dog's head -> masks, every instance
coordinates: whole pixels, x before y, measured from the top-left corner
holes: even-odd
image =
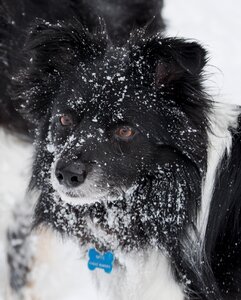
[[[198,202],[201,184],[201,175],[206,166],[207,122],[208,103],[202,90],[201,73],[206,61],[206,51],[198,44],[180,39],[164,38],[160,36],[146,37],[142,34],[135,34],[124,48],[114,48],[104,33],[90,34],[79,25],[52,24],[38,24],[30,33],[27,44],[28,58],[25,66],[17,78],[16,95],[22,114],[30,120],[35,127],[36,145],[36,155],[33,173],[33,181],[40,190],[50,193],[71,204],[80,205],[117,199],[145,180],[152,181],[159,177],[159,191],[168,198],[176,193],[172,201],[176,207],[181,186],[186,191],[185,198],[191,198],[193,192],[196,198],[194,202]],[[187,199],[186,211],[195,205]]]

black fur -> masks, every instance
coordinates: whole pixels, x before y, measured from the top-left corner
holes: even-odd
[[[224,159],[220,162],[219,171],[211,205],[205,241],[205,251],[218,283],[224,299],[240,299],[241,295],[241,231],[240,227],[241,213],[241,187],[240,183],[241,173],[241,162],[240,158],[241,148],[241,134],[240,117],[237,130],[232,130],[233,139],[231,153],[229,154],[225,153]]]
[[[45,223],[52,226],[62,233],[77,236],[84,244],[89,243],[94,245],[99,249],[113,249],[111,244],[98,239],[87,226],[87,220],[92,220],[113,239],[119,240],[119,248],[129,251],[154,245],[168,250],[175,261],[177,253],[172,249],[182,251],[181,242],[190,224],[196,224],[196,215],[200,205],[202,176],[206,169],[207,128],[208,124],[206,116],[209,109],[209,102],[202,90],[202,69],[205,63],[205,52],[198,44],[178,39],[164,38],[160,36],[147,37],[143,34],[135,35],[125,47],[114,49],[105,33],[100,32],[93,35],[87,33],[80,24],[62,24],[56,25],[41,24],[31,31],[27,48],[31,63],[21,74],[15,87],[15,98],[20,104],[22,114],[33,124],[39,124],[36,129],[36,155],[33,174],[32,187],[36,187],[42,191],[36,210],[35,226]],[[64,203],[56,197],[50,183],[50,173],[51,165],[56,154],[48,151],[48,143],[53,144],[62,157],[72,160],[81,158],[81,161],[101,161],[103,173],[111,186],[117,187],[126,180],[129,185],[136,184],[137,188],[131,198],[126,198],[106,204],[100,203],[75,207]],[[123,123],[140,128],[140,136],[127,147],[126,143],[119,144],[114,141],[106,142],[95,134],[98,128],[89,121],[97,115],[97,126],[106,129],[107,137],[115,127]],[[76,127],[69,132],[60,128],[55,114],[69,110],[74,115]],[[76,145],[80,137],[86,137],[86,132],[91,133],[95,138],[85,143],[80,151]],[[67,142],[70,134],[74,134],[74,140],[62,154],[62,146]],[[108,215],[116,213],[115,227],[108,225]],[[126,156],[120,160],[116,147],[121,147]],[[178,272],[187,275],[189,271],[176,265]],[[81,95],[81,100],[77,107],[75,102]],[[112,81],[107,78],[114,77],[116,73],[120,74]],[[64,104],[66,97],[70,98],[69,104]],[[118,99],[122,97],[124,90],[125,96],[118,104]],[[130,218],[132,223],[126,223],[126,218]],[[52,138],[50,142],[49,131]],[[197,289],[202,288],[196,284]]]
[[[12,79],[13,74],[16,74],[16,69],[23,67],[23,56],[19,55],[24,46],[27,36],[28,29],[31,24],[36,22],[36,18],[43,19],[48,22],[55,23],[59,21],[73,22],[73,20],[77,20],[86,28],[91,32],[95,31],[100,22],[100,17],[104,18],[107,31],[111,37],[112,43],[119,45],[125,43],[133,29],[143,27],[149,25],[149,32],[153,33],[164,28],[164,23],[161,17],[160,12],[162,8],[162,0],[152,0],[147,2],[142,0],[132,1],[123,0],[114,2],[107,0],[96,0],[92,1],[80,0],[61,0],[57,2],[54,0],[40,0],[42,1],[30,0],[19,1],[11,0],[8,1],[0,0],[0,93],[0,109],[2,112],[0,115],[0,125],[7,127],[10,131],[20,133],[32,137],[31,131],[32,127],[30,123],[23,119],[21,115],[17,113],[11,101]],[[145,14],[139,13],[145,10]]]
[[[201,189],[207,166],[207,158],[209,121],[212,105],[202,86],[203,70],[207,60],[206,50],[196,42],[175,38],[167,38],[156,32],[164,28],[162,18],[156,13],[162,6],[162,1],[116,1],[114,7],[111,1],[93,1],[90,6],[84,1],[19,1],[1,2],[1,68],[1,106],[6,112],[0,121],[11,128],[13,109],[20,132],[28,132],[34,139],[36,149],[30,190],[37,190],[41,193],[35,210],[34,227],[50,226],[65,236],[77,237],[83,245],[92,245],[101,250],[121,250],[126,252],[155,246],[167,252],[177,279],[184,287],[187,299],[213,300],[222,299],[237,299],[240,295],[239,287],[240,251],[240,206],[238,202],[240,191],[238,178],[240,171],[239,155],[240,151],[240,134],[236,135],[230,159],[225,156],[212,200],[204,251],[200,250],[201,244],[196,226],[201,203]],[[97,188],[110,192],[111,200],[106,199],[93,204],[73,205],[64,201],[53,182],[58,177],[57,166],[62,165],[72,168],[80,163],[85,166],[88,179],[94,171],[99,173]],[[135,129],[135,135],[127,141],[116,137],[116,131],[123,126]],[[18,274],[12,279],[12,287],[17,290],[24,286],[25,273],[20,279]],[[90,224],[103,231],[108,239],[100,238],[91,228]],[[62,126],[60,121],[64,114],[71,120],[71,126]],[[117,14],[119,22],[113,23],[113,10]],[[14,266],[14,254],[9,256],[10,265]],[[8,237],[13,240],[15,232],[11,232]],[[229,169],[224,169],[225,161],[229,164]],[[140,14],[140,9],[146,11],[145,15]],[[134,187],[130,193],[125,190]],[[110,214],[114,222],[110,223]]]

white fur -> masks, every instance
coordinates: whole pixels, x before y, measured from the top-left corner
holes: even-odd
[[[75,300],[79,299],[104,300],[183,300],[184,296],[181,287],[174,280],[170,265],[165,255],[158,250],[152,249],[145,251],[132,252],[131,254],[115,253],[117,262],[111,274],[106,274],[103,270],[97,269],[94,271],[90,271],[87,266],[88,262],[87,251],[81,252],[77,243],[70,240],[61,240],[61,238],[50,231],[44,232],[38,234],[38,239],[36,259],[29,281],[29,287],[25,288],[24,295],[26,300],[32,299],[33,295],[38,295],[38,300]]]
[[[89,299],[93,300],[98,299],[96,291],[93,287],[93,283],[91,281],[91,275],[87,268],[87,265],[85,255],[80,251],[78,243],[70,240],[62,240],[60,236],[50,230],[34,233],[36,241],[35,250],[36,248],[34,263],[26,286],[23,292],[24,300],[70,300]]]
[[[13,136],[6,134],[4,130],[0,128],[0,299],[7,299],[8,285],[8,269],[6,259],[6,231],[14,222],[12,213],[15,206],[19,205],[23,202],[31,171],[32,159],[32,146],[24,142]]]
[[[210,204],[218,166],[226,151],[228,154],[232,145],[232,137],[230,131],[227,129],[231,128],[235,129],[237,126],[237,122],[238,116],[241,112],[238,106],[233,106],[221,103],[214,103],[214,107],[210,117],[211,126],[211,130],[208,134],[209,143],[208,152],[208,161],[206,177],[203,182],[202,195],[201,210],[199,214],[197,226],[198,230],[200,234],[201,241],[203,242],[207,224],[209,213]]]
[[[181,300],[185,298],[181,287],[175,282],[168,259],[165,254],[160,252],[160,250],[152,249],[145,251],[133,252],[129,254],[120,253],[116,253],[116,257],[120,265],[115,267],[111,275],[103,273],[103,270],[97,270],[96,274],[93,274],[96,278],[98,284],[103,295],[101,299],[110,300],[114,299],[117,300]]]

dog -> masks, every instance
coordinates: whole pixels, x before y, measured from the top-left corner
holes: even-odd
[[[10,295],[24,299],[74,299],[84,297],[79,286],[82,271],[78,262],[82,259],[97,282],[98,292],[102,299],[139,299],[143,300],[172,299],[228,300],[241,298],[240,197],[240,108],[221,105],[213,101],[203,87],[205,65],[208,59],[206,50],[196,41],[165,37],[163,33],[164,23],[159,13],[163,1],[118,1],[114,4],[108,1],[93,1],[92,5],[84,1],[14,1],[7,3],[1,0],[1,108],[1,122],[8,130],[26,135],[34,142],[35,151],[29,190],[24,201],[14,212],[16,222],[8,231],[9,248],[8,253]]]

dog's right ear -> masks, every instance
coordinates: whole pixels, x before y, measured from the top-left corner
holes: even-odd
[[[68,23],[60,22],[54,25],[40,20],[32,26],[29,32],[25,47],[25,55],[26,59],[24,67],[20,71],[15,78],[15,83],[14,96],[17,110],[27,119],[34,124],[47,114],[51,107],[51,105],[63,82],[67,77],[70,78],[80,64],[90,63],[102,55],[105,51],[107,41],[105,33],[102,29],[92,34],[77,21],[72,24]]]
[[[96,33],[92,34],[78,22],[76,21],[72,24],[65,24],[65,22],[60,22],[53,25],[47,22],[39,21],[30,31],[26,44],[26,50],[30,52],[34,63],[40,67],[43,65],[49,68],[51,67],[56,69],[60,72],[71,64],[75,65],[80,62],[91,61],[102,55],[106,47],[106,36],[103,30],[96,31]]]

